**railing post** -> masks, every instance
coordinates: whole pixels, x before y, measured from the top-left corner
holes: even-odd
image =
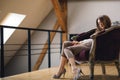
[[[60,53],[61,55],[62,47],[62,32],[60,32]]]
[[[50,31],[48,31],[48,68],[52,67],[51,66],[51,54],[50,47],[51,49],[50,44],[51,44],[50,41]]]
[[[31,72],[31,40],[30,29],[28,29],[28,72]]]
[[[1,35],[0,33],[1,37],[1,42],[0,40],[1,44],[1,48],[0,46],[1,49],[0,60],[0,76],[1,78],[4,77],[4,40],[3,27],[1,27],[0,29],[1,31]]]

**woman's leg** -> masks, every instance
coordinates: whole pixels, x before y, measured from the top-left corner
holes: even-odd
[[[81,69],[77,68],[76,64],[75,63],[75,57],[74,56],[79,53],[83,50],[85,50],[90,49],[92,41],[90,38],[88,41],[84,41],[87,43],[84,43],[72,46],[68,47],[64,49],[64,52],[71,65],[72,72],[74,75],[74,80],[76,80],[80,77]]]
[[[67,58],[62,56],[61,57],[61,58],[59,66],[58,71],[56,75],[60,75],[64,70],[65,69],[65,65],[67,62]]]
[[[53,78],[60,78],[61,74],[62,73],[63,73],[65,69],[65,65],[67,62],[68,61],[64,53],[64,48],[69,47],[67,46],[72,46],[73,45],[71,41],[65,41],[62,46],[61,57],[59,66],[58,71],[56,74],[56,75],[53,76]]]
[[[67,61],[67,59],[64,53],[64,48],[68,47],[73,45],[71,41],[64,41],[63,45],[62,46],[61,57],[60,64],[58,69],[58,73],[56,74],[60,74],[62,70],[63,72],[65,65]]]
[[[72,72],[74,75],[74,77],[77,73],[77,68],[74,57],[73,53],[68,49],[66,49],[68,48],[64,49],[64,51],[69,62],[71,66]]]
[[[66,57],[65,53],[64,55],[64,50],[66,47],[73,46],[73,42],[71,41],[64,41],[62,45],[62,47],[61,56]]]
[[[69,49],[65,48],[64,51],[68,60],[69,60],[69,62],[71,65],[72,72],[74,77],[73,76],[73,80],[78,80],[80,77],[82,72],[83,75],[83,73],[80,68],[77,68],[75,61],[74,55],[73,54]]]

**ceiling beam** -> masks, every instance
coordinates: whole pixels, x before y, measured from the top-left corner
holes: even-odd
[[[67,31],[68,33],[67,26],[67,0],[51,0],[53,4],[56,16],[57,16],[59,23],[61,26],[60,26],[62,31],[66,32],[64,34],[63,32],[62,41],[68,40],[67,39]]]
[[[66,32],[67,32],[67,23],[65,22],[67,22],[66,18],[67,14],[66,11],[67,13],[67,0],[51,0],[53,4],[56,15],[58,19],[60,26],[61,24],[61,29]]]

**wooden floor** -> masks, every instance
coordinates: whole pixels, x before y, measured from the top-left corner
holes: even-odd
[[[61,79],[53,79],[52,77],[56,72],[58,69],[58,67],[54,67],[46,69],[44,69],[40,70],[27,73],[25,73],[21,74],[8,77],[2,78],[0,80],[72,80],[72,75],[71,71],[70,66],[67,65],[66,67],[67,71],[65,77],[63,78],[62,76]],[[94,80],[120,80],[120,78],[118,78],[118,74],[115,66],[111,65],[106,65],[106,75],[103,75],[102,72],[101,67],[100,65],[96,65],[95,68],[95,76]],[[86,63],[86,66],[85,64],[77,67],[81,67],[83,71],[85,74],[85,76],[82,76],[80,80],[89,80],[89,67]]]

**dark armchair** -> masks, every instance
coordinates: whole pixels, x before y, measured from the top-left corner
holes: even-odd
[[[90,51],[83,51],[78,54],[75,58],[77,59],[75,60],[81,60],[88,61],[90,65],[89,64],[90,70],[90,80],[93,80],[94,78],[94,67],[95,63],[99,62],[100,63],[102,64],[103,72],[105,75],[105,69],[104,64],[110,62],[114,62],[116,66],[118,72],[118,76],[120,76],[120,70],[119,65],[120,61],[119,63],[120,59],[119,61],[120,47],[120,26],[116,26],[118,27],[112,27],[108,29],[104,30],[106,31],[104,32],[93,37],[92,37],[94,41],[93,45],[92,46]],[[85,32],[84,34],[85,36],[84,36],[85,39],[91,37],[89,36],[85,37],[86,35],[89,35],[90,33],[88,34],[88,31],[87,34]],[[81,37],[83,37],[83,34],[82,32]],[[94,33],[94,30],[90,30],[93,31]]]
[[[116,67],[118,72],[119,77],[120,76],[119,61],[120,45],[120,26],[116,26],[118,27],[112,27],[108,29],[104,32],[95,36],[96,37],[93,37],[94,42],[90,52],[89,58],[90,68],[90,76],[91,80],[93,80],[94,74],[94,66],[95,62],[100,62],[104,63],[109,62],[115,62]],[[103,67],[103,72],[105,75],[105,69],[104,65],[102,65]]]

